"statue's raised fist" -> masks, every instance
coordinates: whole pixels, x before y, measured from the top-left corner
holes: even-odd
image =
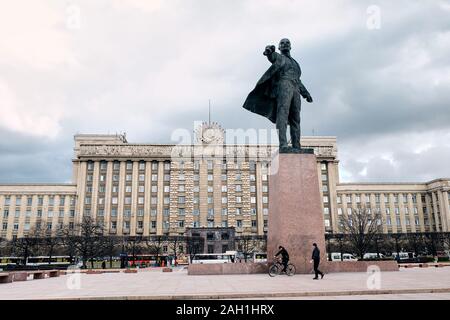
[[[269,55],[274,52],[275,52],[276,47],[273,45],[268,45],[268,47],[267,45],[263,54],[267,56],[268,55]]]

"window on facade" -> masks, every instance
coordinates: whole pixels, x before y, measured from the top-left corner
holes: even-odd
[[[98,209],[98,213],[96,214],[100,217],[103,217],[104,215],[104,209]]]
[[[170,191],[170,186],[169,185],[165,185],[163,191],[164,189],[164,193],[169,193]]]
[[[64,210],[59,210],[59,217],[64,217]]]
[[[169,208],[164,208],[163,211],[163,215],[165,216],[169,216],[170,213]]]
[[[256,215],[257,213],[257,212],[256,208],[251,208],[251,213],[252,215]]]
[[[157,210],[156,209],[152,209],[150,210],[151,216],[156,216],[157,214]]]
[[[185,192],[185,185],[181,184],[183,185],[179,185],[178,187],[178,191],[181,192]]]
[[[170,204],[170,198],[168,197],[164,197],[163,202],[163,203],[167,205]],[[185,202],[180,202],[180,198],[185,198],[183,197],[179,197],[179,203],[183,203]]]
[[[328,216],[329,212],[329,208],[328,207],[324,207],[324,214],[327,214]]]
[[[193,211],[193,215],[198,216],[199,214],[199,209],[198,208],[194,208]]]
[[[263,215],[268,215],[268,208],[263,208]]]
[[[185,215],[185,209],[183,208],[179,208],[178,211],[178,215],[183,216]]]
[[[236,220],[236,225],[238,228],[242,227],[242,220]]]
[[[31,206],[32,204],[32,197],[27,197],[27,206]]]
[[[144,204],[144,197],[138,197],[138,204]]]
[[[131,197],[125,197],[125,203],[126,205],[130,205],[132,201]]]
[[[20,215],[20,209],[16,209],[15,212],[15,216],[17,219]]]
[[[342,208],[338,208],[338,215],[342,215],[343,211],[342,213]]]
[[[169,170],[171,169],[171,165],[170,162],[165,162],[164,165],[164,170],[168,171]]]
[[[255,204],[256,202],[256,197],[251,197],[250,200],[251,200],[251,204]]]
[[[138,188],[138,192],[140,193],[144,193],[145,191],[145,186],[144,185],[140,185]]]
[[[138,229],[142,229],[143,227],[143,221],[138,221],[138,227],[137,225]]]
[[[222,204],[226,204],[228,201],[227,197],[222,197]]]
[[[268,202],[268,197],[267,196],[263,196],[262,199],[263,204],[267,204]]]
[[[326,203],[330,202],[329,201],[329,200],[328,196],[324,196],[323,198],[323,202]]]
[[[185,202],[185,197],[183,196],[179,196],[178,199],[178,203],[180,204],[184,204]]]
[[[207,190],[209,193],[213,192],[213,186],[208,185]]]
[[[222,215],[227,215],[228,213],[227,208],[222,208],[222,209],[221,213],[222,211]]]
[[[236,208],[236,215],[241,215],[242,213],[242,208]]]
[[[183,228],[184,226],[184,220],[179,220],[178,222],[178,226],[179,228]]]
[[[330,227],[330,220],[328,219],[324,219],[324,223],[325,227]]]
[[[242,197],[240,196],[236,196],[236,203],[241,203],[242,201]]]
[[[119,181],[119,175],[113,175],[113,181]]]
[[[112,208],[111,211],[111,215],[112,217],[116,217],[117,215],[117,209],[116,208]]]

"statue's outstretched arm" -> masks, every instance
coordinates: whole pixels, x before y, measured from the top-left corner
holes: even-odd
[[[312,102],[313,101],[311,96],[307,89],[306,88],[301,81],[302,80],[299,80],[299,84],[300,92],[301,96],[307,100],[308,102]]]

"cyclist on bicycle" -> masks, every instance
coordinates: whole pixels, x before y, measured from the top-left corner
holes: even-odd
[[[286,272],[287,267],[289,262],[289,255],[287,251],[283,246],[279,246],[279,250],[274,257],[281,255],[282,257],[283,270],[280,272]]]

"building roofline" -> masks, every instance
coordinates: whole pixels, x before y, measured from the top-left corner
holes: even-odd
[[[70,183],[0,183],[0,186],[76,186],[76,184]]]
[[[372,186],[381,185],[424,185],[431,184],[433,183],[442,181],[443,182],[450,181],[450,178],[438,178],[430,181],[420,182],[352,182],[338,183],[337,186],[342,186],[361,185],[365,185],[369,186],[374,185]]]

